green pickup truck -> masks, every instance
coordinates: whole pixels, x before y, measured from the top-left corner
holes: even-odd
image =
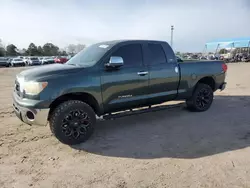
[[[223,90],[226,85],[225,78],[227,69],[227,65],[222,61],[199,61],[179,62],[176,57],[172,49],[167,42],[162,41],[140,40],[115,40],[94,44],[84,49],[64,64],[57,64],[41,66],[23,71],[16,76],[15,85],[13,93],[13,108],[18,118],[29,125],[45,125],[49,122],[50,128],[52,132],[58,140],[65,144],[72,145],[81,143],[87,140],[92,134],[94,130],[96,122],[96,117],[141,107],[145,107],[161,103],[172,100],[186,100],[187,108],[193,111],[201,112],[208,110],[213,101],[213,95],[216,90]]]

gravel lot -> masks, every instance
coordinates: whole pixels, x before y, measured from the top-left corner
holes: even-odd
[[[12,108],[12,101],[11,97],[15,74],[25,68],[0,68],[0,75],[0,184],[1,188],[15,187],[20,188],[35,187],[54,188],[75,187],[83,188],[114,187],[124,188],[129,187],[212,187],[250,187],[250,113],[250,64],[230,64],[227,76],[228,87],[224,92],[217,91],[214,102],[209,112],[197,113],[188,112],[183,104],[177,105],[173,108],[165,110],[120,118],[115,120],[103,121],[98,122],[97,130],[91,139],[87,142],[78,146],[72,147],[59,143],[50,133],[49,127],[41,127],[25,125],[15,117]]]

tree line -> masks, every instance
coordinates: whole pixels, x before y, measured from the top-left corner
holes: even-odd
[[[85,45],[79,44],[76,45],[72,44],[68,45],[64,50],[60,50],[59,47],[52,43],[47,43],[42,46],[37,46],[33,43],[30,43],[27,49],[23,48],[24,49],[18,49],[15,44],[10,44],[5,47],[2,44],[1,39],[0,41],[0,57],[7,56],[16,56],[20,55],[25,56],[55,56],[59,55],[62,56],[73,55],[85,48]]]

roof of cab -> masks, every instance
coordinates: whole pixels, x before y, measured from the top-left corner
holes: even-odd
[[[125,39],[121,40],[117,40],[105,41],[97,43],[100,44],[114,45],[119,43],[128,42],[149,42],[160,43],[165,42],[167,41],[153,40],[145,40],[139,39],[141,40],[131,39]]]

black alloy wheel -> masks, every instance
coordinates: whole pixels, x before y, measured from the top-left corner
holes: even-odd
[[[195,89],[191,98],[187,100],[186,99],[187,108],[192,111],[201,112],[205,111],[209,109],[213,101],[214,93],[214,92],[210,86],[206,84],[200,83],[198,83]]]
[[[86,135],[88,131],[90,123],[90,119],[87,113],[86,113],[81,110],[74,110],[67,114],[62,121],[62,132],[68,137],[74,137],[74,139],[78,139],[81,135]]]
[[[196,99],[196,106],[201,109],[203,109],[207,107],[209,104],[210,106],[210,101],[213,99],[210,97],[213,97],[211,92],[212,91],[207,88],[202,88],[198,93]]]
[[[62,103],[53,110],[49,118],[49,122],[51,131],[59,141],[65,144],[70,145],[80,144],[80,143],[84,142],[90,138],[94,131],[96,120],[96,115],[93,109],[87,104],[81,101],[75,100],[70,100]]]

